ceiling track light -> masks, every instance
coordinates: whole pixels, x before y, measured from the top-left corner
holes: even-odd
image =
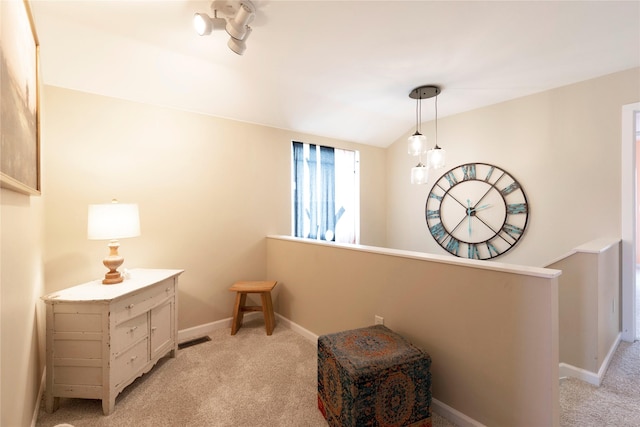
[[[214,10],[214,18],[209,17],[207,14],[201,13],[195,13],[193,20],[193,24],[196,31],[200,36],[209,35],[211,34],[213,30],[222,29],[226,28],[226,20],[223,18],[217,18],[217,10]]]
[[[246,41],[252,31],[252,27],[247,27],[245,34],[243,39],[237,39],[231,36],[227,44],[230,49],[235,53],[239,55],[243,55],[243,54],[246,49]]]
[[[417,165],[411,169],[411,184],[426,184],[428,180],[428,169],[438,169],[444,167],[445,161],[445,151],[438,146],[437,141],[437,96],[441,91],[440,87],[431,85],[426,85],[417,87],[410,92],[409,97],[416,100],[416,131],[408,140],[408,154],[419,157],[419,161]],[[421,115],[421,100],[435,97],[435,147],[429,150],[427,148],[427,138],[420,133],[422,120]],[[422,154],[427,154],[426,164],[422,164]]]
[[[246,51],[246,41],[252,30],[249,26],[255,16],[255,8],[252,2],[248,0],[236,1],[232,1],[216,0],[211,4],[211,8],[214,12],[214,18],[209,17],[206,13],[195,13],[193,20],[194,28],[199,35],[207,35],[211,34],[213,30],[225,29],[230,38],[227,44],[230,49],[236,54],[241,55]],[[226,18],[218,18],[217,12],[220,11]]]
[[[242,1],[240,6],[234,17],[227,22],[226,29],[227,32],[233,39],[244,40],[248,28],[248,24],[251,22],[255,15],[255,9],[253,5],[250,1]]]

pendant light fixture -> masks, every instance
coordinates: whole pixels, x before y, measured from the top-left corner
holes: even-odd
[[[416,131],[408,140],[408,154],[419,157],[419,162],[411,171],[411,184],[426,184],[428,180],[428,174],[430,154],[432,150],[427,151],[427,138],[420,133],[422,120],[421,115],[421,100],[436,97],[440,92],[440,88],[432,85],[418,86],[410,92],[409,97],[416,100]],[[422,155],[427,153],[427,164],[422,164]],[[437,131],[436,134],[436,147],[439,149],[437,145]],[[437,125],[437,117],[436,119],[436,127]]]

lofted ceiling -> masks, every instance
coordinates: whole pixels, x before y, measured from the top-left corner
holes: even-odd
[[[371,145],[385,148],[414,128],[416,101],[407,96],[416,85],[435,84],[443,87],[438,99],[438,117],[454,114],[622,70],[640,66],[640,1],[253,1],[257,10],[244,56],[238,56],[227,48],[228,35],[222,29],[207,36],[198,36],[191,25],[194,12],[210,12],[210,2],[183,0],[31,0],[31,7],[40,43],[42,82],[61,87]],[[422,117],[424,122],[434,118],[433,102],[423,100]]]

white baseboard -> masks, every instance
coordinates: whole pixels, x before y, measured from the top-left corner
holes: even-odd
[[[202,338],[208,335],[212,332],[216,330],[227,328],[231,327],[232,318],[228,318],[181,330],[178,331],[178,335],[177,339],[179,344],[197,339]],[[247,318],[250,315],[246,315]]]
[[[317,345],[318,335],[315,334],[301,326],[284,317],[277,313],[274,315],[279,319],[281,324],[286,327],[291,329],[312,343],[312,344]]]
[[[605,375],[614,354],[621,340],[621,333],[619,333],[604,360],[598,372],[596,373],[565,363],[559,363],[559,372],[560,378],[566,377],[570,377],[578,379],[599,387]]]
[[[438,400],[439,399],[432,398],[433,411],[442,417],[459,427],[486,427],[481,423],[456,410],[448,405]]]
[[[231,329],[232,317],[231,317],[193,327],[181,330],[178,331],[178,343],[180,344],[207,336],[213,331],[221,329]],[[258,316],[261,317],[264,315],[260,312],[250,312],[244,314],[243,319],[248,320]]]
[[[40,409],[40,405],[42,401],[42,397],[44,393],[46,382],[46,365],[45,367],[42,376],[37,399],[30,427],[35,427]]]

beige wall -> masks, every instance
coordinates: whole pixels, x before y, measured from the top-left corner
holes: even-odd
[[[562,270],[564,274],[559,278],[560,362],[590,372],[594,382],[609,352],[615,343],[621,330],[620,287],[620,240],[599,239],[581,246],[565,257],[549,265],[549,268]]]
[[[385,245],[385,220],[384,175],[385,150],[260,126],[46,86],[44,93],[47,116],[43,126],[44,149],[42,161],[48,163],[43,183],[46,216],[44,261],[47,293],[100,277],[106,272],[100,261],[107,255],[106,242],[86,240],[87,204],[108,202],[115,197],[121,202],[139,203],[142,233],[140,237],[122,240],[120,252],[125,258],[125,267],[177,268],[186,270],[180,279],[179,306],[179,328],[183,329],[230,317],[234,297],[227,289],[236,280],[264,279],[266,270],[265,235],[290,233],[290,147],[291,139],[360,150],[361,170],[361,239],[363,243]]]
[[[444,253],[431,236],[426,226],[424,211],[426,197],[436,178],[454,166],[469,162],[492,163],[510,172],[524,188],[530,205],[530,221],[525,234],[517,246],[498,260],[509,263],[542,266],[586,242],[599,238],[620,238],[621,218],[620,177],[621,106],[640,101],[640,68],[617,73],[460,114],[438,120],[439,145],[448,151],[447,167],[432,176],[426,186],[409,185],[409,170],[417,161],[406,153],[406,141],[410,130],[388,149],[387,172],[389,177],[387,242],[390,247],[434,253]],[[423,133],[433,139],[433,122],[423,124]],[[441,105],[446,105],[449,88],[445,86],[438,100]]]
[[[512,268],[500,270],[498,263],[445,259],[417,253],[395,254],[312,243],[299,239],[269,238],[267,244],[268,276],[280,282],[275,291],[274,306],[280,314],[318,335],[371,325],[376,314],[382,316],[386,325],[429,353],[432,358],[432,390],[434,398],[487,426],[559,426],[558,343],[558,270]]]
[[[42,260],[43,222],[43,207],[41,198],[1,189],[0,196],[0,364],[1,387],[0,392],[0,426],[26,426],[30,425],[36,404],[36,398],[41,382],[44,351],[40,340],[43,330],[44,310],[38,302],[44,288]]]
[[[620,299],[621,291],[621,281],[620,262],[621,258],[620,249],[620,241],[610,246],[602,249],[598,257],[598,332],[599,340],[597,350],[597,357],[598,369],[600,369],[605,359],[619,335],[622,328],[621,305]]]

